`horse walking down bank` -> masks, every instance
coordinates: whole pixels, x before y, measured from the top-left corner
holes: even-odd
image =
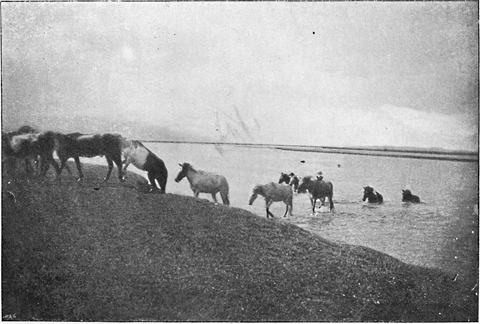
[[[269,211],[269,208],[273,202],[278,202],[283,201],[286,205],[286,210],[283,217],[285,217],[289,212],[289,216],[294,216],[292,215],[293,203],[293,190],[291,186],[271,182],[264,185],[256,185],[253,189],[252,195],[249,200],[249,205],[252,205],[256,198],[260,195],[265,198],[266,206],[266,219],[270,216],[274,219],[274,215]]]
[[[279,184],[283,183],[284,182],[289,185],[292,186],[294,192],[297,192],[300,180],[300,178],[293,173],[287,174],[282,172],[279,179]]]
[[[45,176],[50,165],[54,167],[57,176],[61,173],[58,165],[53,156],[54,151],[58,148],[59,144],[57,138],[57,133],[46,131],[48,132],[34,133],[21,133],[17,132],[7,133],[2,133],[2,155],[6,157],[11,157],[25,160],[27,174],[30,173],[31,164],[29,160],[33,159],[38,162],[39,158],[42,162],[40,174],[41,176]]]
[[[66,165],[68,171],[70,171],[66,161],[70,158],[74,158],[78,170],[79,176],[79,181],[84,177],[79,157],[88,157],[105,156],[108,164],[108,171],[106,177],[102,180],[105,182],[109,180],[113,167],[114,162],[118,168],[118,177],[122,182],[124,179],[122,169],[122,145],[123,137],[118,134],[108,134],[110,133],[87,135],[80,133],[71,133],[66,135],[62,134],[58,135],[60,145],[57,151],[57,154],[61,162],[60,173]]]
[[[383,196],[372,187],[368,186],[367,186],[365,187],[364,188],[364,195],[362,200],[364,201],[368,200],[369,203],[376,203],[380,204],[383,203]]]
[[[330,205],[330,212],[334,212],[335,209],[332,197],[333,197],[333,184],[329,181],[326,182],[322,180],[312,180],[311,176],[307,176],[302,178],[301,182],[298,189],[298,193],[304,193],[308,191],[312,207],[312,211],[315,215],[315,210],[316,200],[328,197]]]
[[[210,193],[214,202],[217,204],[216,193],[220,192],[222,199],[224,205],[229,205],[229,186],[227,181],[224,176],[195,169],[188,163],[182,163],[184,164],[179,164],[182,169],[178,174],[175,180],[178,184],[184,177],[187,177],[195,197],[198,198],[199,193]]]
[[[419,197],[415,195],[412,194],[410,190],[406,189],[404,190],[402,190],[402,202],[420,203],[421,202]]]
[[[124,174],[130,163],[141,170],[147,171],[148,178],[152,186],[154,191],[160,190],[159,189],[156,184],[155,180],[157,180],[163,194],[166,192],[166,185],[168,176],[168,172],[163,161],[154,154],[139,141],[133,140],[124,140],[122,143],[122,152],[125,157],[123,170]]]

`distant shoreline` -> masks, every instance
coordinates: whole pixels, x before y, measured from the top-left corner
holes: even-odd
[[[360,155],[405,158],[437,160],[465,162],[479,162],[479,152],[461,151],[408,149],[392,148],[358,147],[341,147],[319,146],[291,145],[264,144],[242,143],[228,143],[216,142],[194,141],[167,141],[145,140],[141,140],[142,142],[153,143],[189,144],[215,145],[248,147],[259,148],[266,148],[293,151],[338,154]]]

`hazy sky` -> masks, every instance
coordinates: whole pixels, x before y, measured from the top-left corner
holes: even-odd
[[[242,3],[214,2],[170,3],[2,3],[2,118],[4,127],[39,119],[47,127],[54,128],[62,125],[72,131],[82,131],[93,118],[114,123],[121,119],[153,127],[165,127],[177,131],[188,130],[195,137],[223,141],[337,146],[384,145],[477,149],[478,138],[478,2],[426,2]]]

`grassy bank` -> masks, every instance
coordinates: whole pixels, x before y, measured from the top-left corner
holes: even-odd
[[[201,199],[169,194],[146,194],[147,184],[136,175],[129,172],[129,181],[121,184],[116,177],[116,169],[107,185],[98,182],[107,173],[104,166],[85,165],[86,180],[78,184],[65,175],[60,184],[51,179],[37,180],[2,178],[2,315],[4,320],[51,320],[130,321],[141,320],[164,321],[447,321],[476,321],[478,317],[478,289],[454,279],[439,270],[423,268],[405,264],[392,257],[365,247],[337,244],[289,224],[259,217],[245,210],[216,205]]]

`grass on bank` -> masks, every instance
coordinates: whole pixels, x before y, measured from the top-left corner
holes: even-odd
[[[14,179],[5,174],[2,179],[2,316],[4,320],[175,321],[399,321],[405,322],[442,321],[478,321],[478,288],[455,280],[439,270],[409,265],[387,255],[365,247],[333,243],[294,225],[275,220],[268,220],[241,209],[215,205],[203,199],[170,194],[148,194],[146,180],[130,172],[126,183],[119,183],[114,169],[110,182],[103,184],[99,183],[106,173],[106,167],[84,164],[86,177],[80,184],[65,174],[60,182],[53,181],[51,173],[45,180],[22,177]]]

